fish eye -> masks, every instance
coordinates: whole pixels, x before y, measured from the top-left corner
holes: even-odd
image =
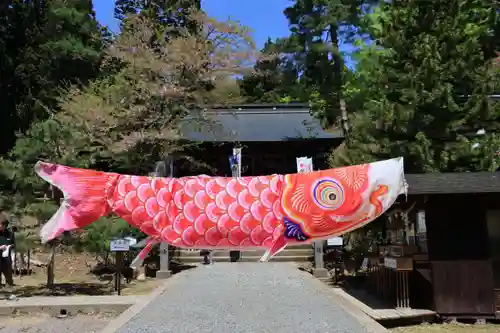
[[[334,210],[340,207],[344,202],[344,191],[343,187],[341,183],[334,179],[328,178],[324,178],[318,180],[313,186],[312,190],[312,194],[314,202],[322,209],[327,210]]]

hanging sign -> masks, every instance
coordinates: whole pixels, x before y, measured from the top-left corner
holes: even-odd
[[[130,247],[130,240],[128,239],[123,239],[125,238],[121,239],[115,239],[110,241],[110,251],[113,252],[124,252],[129,251]]]

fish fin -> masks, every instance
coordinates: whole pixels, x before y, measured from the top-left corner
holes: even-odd
[[[43,179],[60,190],[64,194],[64,198],[58,210],[51,218],[48,222],[44,224],[40,232],[42,243],[45,243],[57,237],[64,232],[76,229],[80,229],[106,215],[112,210],[108,204],[107,197],[113,190],[119,175],[115,174],[83,169],[73,168],[66,166],[42,162],[38,162],[35,166],[35,172]]]
[[[284,234],[286,238],[290,238],[294,239],[298,241],[305,241],[309,239],[310,237],[305,234],[299,224],[294,222],[286,217],[285,216],[284,221],[285,230]]]
[[[148,255],[152,249],[154,245],[155,245],[159,242],[158,241],[152,238],[148,238],[145,246],[134,259],[130,265],[131,268],[136,269],[142,266],[143,263],[145,259]]]
[[[287,241],[284,235],[280,235],[272,244],[272,245],[264,254],[259,261],[262,262],[266,262],[283,250],[284,250],[287,245]]]

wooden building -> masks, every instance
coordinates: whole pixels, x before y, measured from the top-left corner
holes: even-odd
[[[188,154],[191,160],[183,159],[181,155],[176,158],[175,176],[183,176],[203,174],[222,176],[231,176],[229,157],[235,147],[242,147],[242,176],[295,173],[297,170],[296,157],[312,157],[315,169],[327,169],[327,155],[342,142],[343,138],[340,131],[324,131],[317,120],[311,116],[307,104],[253,105],[239,105],[218,109],[205,113],[210,121],[208,126],[195,127],[185,126],[183,132],[186,140],[199,143]],[[274,260],[307,261],[315,254],[311,245],[296,245],[288,247]],[[176,260],[186,263],[201,262],[201,258],[188,250],[179,250],[176,254]],[[241,251],[241,260],[258,261],[265,251]],[[214,257],[216,261],[229,261],[230,254],[226,251],[217,251]],[[192,162],[192,158],[199,162],[206,163],[208,167]]]
[[[231,175],[228,158],[235,146],[242,147],[242,175],[246,176],[279,173],[296,173],[296,157],[307,156],[313,158],[316,169],[327,169],[326,156],[343,141],[343,136],[339,130],[327,131],[322,129],[317,119],[313,118],[307,105],[303,104],[283,104],[271,105],[267,104],[259,105],[251,105],[236,105],[229,108],[216,109],[207,113],[207,117],[215,123],[210,126],[206,126],[199,129],[189,129],[185,131],[185,138],[192,142],[200,142],[196,149],[188,153],[196,159],[206,163],[213,169],[205,168],[190,162],[178,163],[180,169],[177,174],[182,175],[193,175],[202,173],[221,176],[227,176]]]
[[[370,274],[370,285],[373,291],[397,307],[425,308],[433,310],[443,317],[488,318],[498,318],[500,314],[500,173],[475,173],[408,174],[409,192],[407,198],[401,197],[387,214],[387,245],[378,247],[375,257],[370,260],[375,263]]]

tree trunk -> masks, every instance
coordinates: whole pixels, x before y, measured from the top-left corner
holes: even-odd
[[[20,271],[25,269],[26,267],[26,261],[25,257],[26,253],[19,253],[19,269]]]
[[[341,118],[341,124],[344,137],[347,144],[349,140],[349,123],[347,110],[345,101],[342,99],[343,79],[343,71],[344,65],[342,57],[339,48],[338,25],[330,25],[330,34],[332,46],[334,49],[332,56],[334,76],[335,102],[336,106],[340,112]]]
[[[12,264],[13,274],[16,275],[17,275],[18,266],[17,263],[18,254],[16,250],[14,249],[11,256],[13,260],[12,259]]]
[[[51,244],[51,254],[48,265],[47,266],[47,287],[49,288],[53,288],[54,286],[54,273],[55,261],[56,245],[52,243]]]
[[[32,250],[28,249],[27,254],[27,275],[31,275],[30,268],[31,270],[31,251]]]

